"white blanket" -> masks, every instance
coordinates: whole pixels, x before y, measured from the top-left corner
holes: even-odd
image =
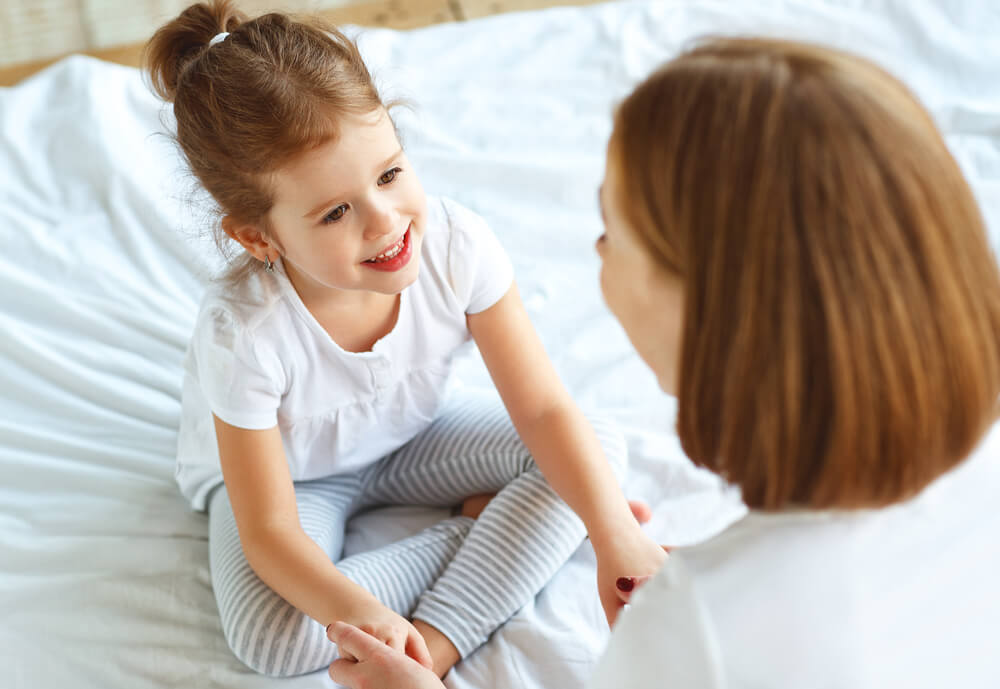
[[[56,687],[324,687],[332,684],[324,672],[283,681],[253,675],[231,656],[223,637],[210,584],[205,515],[190,512],[172,480],[182,359],[205,278],[218,263],[212,243],[198,238],[209,217],[160,122],[164,109],[144,86],[137,70],[74,56],[14,88],[0,89],[0,677],[2,686],[29,689]],[[410,97],[416,107],[396,114],[407,150],[429,192],[454,198],[486,216],[509,252],[531,317],[566,384],[584,408],[604,410],[618,418],[629,439],[632,463],[626,491],[653,504],[656,517],[647,528],[663,543],[684,544],[708,537],[743,513],[734,493],[684,458],[672,429],[673,401],[662,394],[600,299],[593,241],[601,231],[595,200],[613,105],[650,71],[693,38],[708,33],[764,34],[825,42],[870,56],[905,80],[932,111],[976,191],[994,236],[1000,229],[1000,15],[994,2],[885,0],[680,0],[626,2],[507,15],[407,32],[362,31],[359,44],[387,94]],[[594,588],[593,552],[586,543],[543,592],[448,677],[452,689],[580,687],[608,636]],[[351,549],[367,548],[438,516],[432,511],[394,509],[359,520],[348,538]],[[480,359],[473,351],[460,364],[466,385],[490,385]]]

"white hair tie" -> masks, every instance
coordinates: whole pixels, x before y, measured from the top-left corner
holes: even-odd
[[[208,45],[210,47],[218,43],[223,41],[230,35],[229,32],[220,32],[211,39]]]

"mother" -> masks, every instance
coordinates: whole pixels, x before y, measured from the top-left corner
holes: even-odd
[[[982,441],[997,415],[1000,384],[1000,278],[974,197],[926,111],[898,81],[862,59],[815,46],[766,40],[728,39],[705,42],[668,63],[639,86],[617,109],[601,196],[606,233],[598,240],[604,298],[664,390],[678,397],[677,431],[687,456],[739,486],[750,514],[704,544],[677,550],[619,619],[591,687],[999,687],[1000,661],[991,651],[1000,621],[1000,512],[993,505],[1000,482],[997,440]],[[349,687],[441,688],[434,674],[358,631],[338,622],[328,635],[356,658],[335,661],[329,674]]]

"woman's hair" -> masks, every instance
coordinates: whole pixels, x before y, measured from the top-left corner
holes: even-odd
[[[678,372],[678,434],[690,459],[737,484],[750,508],[875,508],[909,498],[964,458],[997,416],[1000,375],[1000,277],[974,197],[928,113],[899,81],[866,60],[826,48],[774,40],[718,39],[697,44],[648,78],[617,109],[608,162],[618,172],[626,218],[664,269],[681,278],[684,294],[683,332]]]
[[[173,104],[177,141],[194,175],[215,200],[223,214],[269,232],[268,213],[275,201],[269,175],[298,154],[337,138],[339,120],[346,115],[366,115],[385,107],[355,44],[338,30],[313,19],[298,21],[277,12],[249,20],[227,0],[192,4],[175,19],[159,29],[146,46],[143,61],[155,93]],[[239,280],[258,262],[248,256],[233,265],[229,277]],[[227,38],[210,46],[210,40],[220,32],[230,32]],[[226,237],[218,227],[217,242],[225,253]]]

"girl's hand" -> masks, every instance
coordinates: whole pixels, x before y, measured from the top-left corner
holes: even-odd
[[[327,630],[328,638],[338,645],[342,657],[330,664],[329,673],[334,682],[355,689],[443,689],[443,684],[433,672],[410,658],[356,627],[342,622],[334,622]]]
[[[361,630],[386,646],[406,655],[427,668],[433,668],[433,661],[423,637],[410,622],[377,601],[373,600],[370,604],[364,605],[355,613],[346,615],[341,621]],[[344,649],[340,648],[341,656],[345,658]],[[335,623],[327,628],[328,635]]]
[[[619,579],[644,580],[658,571],[667,555],[664,548],[657,544],[645,534],[634,522],[631,527],[625,529],[615,538],[593,543],[597,559],[597,576],[598,592],[609,625],[613,625],[619,612],[625,603],[619,596],[620,592],[617,583]]]

